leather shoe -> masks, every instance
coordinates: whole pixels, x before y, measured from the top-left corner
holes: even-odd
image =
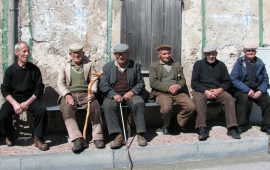
[[[247,127],[243,125],[244,126],[238,126],[238,130],[239,134],[246,132],[248,129]]]
[[[105,148],[105,145],[103,140],[94,140],[94,144],[97,149],[100,149]]]
[[[236,127],[232,127],[228,129],[227,134],[229,136],[230,136],[235,139],[240,139],[241,138],[239,132],[238,133],[238,128]]]
[[[73,145],[72,150],[74,153],[80,153],[81,152],[87,147],[84,139],[80,137],[81,138],[78,138],[73,141]]]
[[[147,142],[145,138],[144,137],[143,133],[139,133],[138,135],[137,133],[137,141],[139,146],[146,146],[147,144]]]
[[[10,147],[15,145],[14,138],[12,137],[6,137],[5,141],[6,145]]]
[[[47,144],[46,144],[44,139],[41,137],[39,137],[35,136],[34,138],[34,142],[35,146],[39,148],[39,150],[44,151],[49,150],[49,148]]]
[[[163,127],[162,132],[163,130],[163,135],[170,135],[169,130],[167,127]]]
[[[264,132],[268,135],[270,135],[270,127],[266,127],[268,128],[262,128],[261,131]]]
[[[203,141],[207,139],[209,135],[208,136],[208,131],[206,127],[199,127],[197,130],[198,136],[199,134],[198,139],[201,141]]]
[[[125,145],[124,137],[122,133],[119,133],[111,143],[110,146],[111,149],[116,149],[121,148],[124,143]]]

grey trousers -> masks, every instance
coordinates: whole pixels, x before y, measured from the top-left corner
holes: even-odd
[[[235,108],[235,100],[228,92],[224,91],[216,98],[216,101],[224,105],[225,114],[226,126],[228,128],[235,126],[237,126],[237,122]],[[206,122],[207,104],[207,96],[200,92],[194,92],[193,95],[193,100],[195,104],[197,115],[195,128],[204,127],[206,127]]]
[[[120,124],[122,125],[121,120],[120,122],[117,115],[118,111],[120,115],[119,106],[120,105],[113,100],[113,99],[106,97],[103,102],[103,104],[102,106],[105,116],[109,133],[110,134],[118,133],[122,133],[122,128],[121,130]],[[138,133],[142,133],[146,131],[145,125],[144,112],[145,104],[143,100],[140,96],[135,95],[128,101],[126,101],[122,104],[126,104],[131,110],[136,127],[136,132]]]
[[[60,108],[65,124],[70,140],[71,141],[72,141],[83,136],[80,130],[76,121],[76,119],[77,107],[81,106],[86,108],[87,106],[87,98],[86,100],[87,93],[72,93],[73,98],[76,104],[73,106],[66,103],[64,97],[61,99]],[[100,106],[97,100],[93,100],[91,103],[91,107],[90,118],[92,125],[92,136],[93,140],[103,140],[102,123],[101,117]]]
[[[184,93],[181,93],[177,95],[172,95],[164,93],[159,92],[157,95],[156,100],[158,104],[159,102],[160,107],[160,111],[163,122],[163,127],[167,127],[169,126],[172,115],[172,104],[173,102],[177,104],[181,107],[181,109],[177,115],[177,121],[180,127],[184,127],[188,121],[191,117],[195,110],[195,106],[191,99]]]

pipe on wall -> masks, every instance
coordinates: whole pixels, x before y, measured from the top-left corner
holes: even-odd
[[[112,2],[114,0],[108,0],[107,3],[108,1],[107,10],[107,42],[106,46],[107,44],[106,51],[106,63],[110,62],[111,60],[111,40],[112,24],[112,5],[113,7]]]
[[[8,48],[7,44],[8,40],[8,14],[9,4],[9,0],[4,0],[3,5],[4,8],[3,9],[2,27],[2,68],[4,73],[5,71],[8,66]]]
[[[9,12],[8,19],[8,45],[8,66],[12,65],[14,63],[15,59],[15,51],[14,47],[15,43],[15,23],[16,17],[15,0],[11,0],[10,2],[9,0],[9,9],[8,14]]]
[[[201,58],[204,58],[203,48],[205,47],[206,39],[206,26],[205,17],[206,13],[205,6],[205,0],[201,0],[201,5],[202,21],[202,39]]]
[[[262,47],[263,45],[263,30],[264,32],[263,23],[263,0],[259,0],[259,46]]]

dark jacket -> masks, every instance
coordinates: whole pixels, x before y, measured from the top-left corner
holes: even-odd
[[[236,88],[236,90],[239,90],[244,92],[247,93],[250,91],[250,88],[244,83],[246,75],[247,75],[247,68],[245,62],[245,56],[241,56],[243,57],[238,58],[235,64],[234,65],[230,75],[234,88]],[[256,61],[255,66],[256,64],[256,76],[258,81],[258,85],[257,90],[259,90],[263,93],[266,93],[269,85],[269,80],[268,75],[266,71],[265,65],[261,59],[257,58]]]
[[[114,63],[116,61],[112,61],[103,66],[103,75],[100,82],[99,87],[101,92],[107,97],[112,98],[117,94],[114,90],[113,88],[116,82],[116,74],[117,68]],[[141,72],[141,65],[134,63],[133,59],[128,61],[127,71],[128,85],[132,87],[131,91],[136,95],[142,95],[142,92],[145,86],[144,80],[142,75]]]
[[[150,96],[150,98],[154,98],[155,97],[157,92],[169,93],[168,92],[168,90],[170,86],[174,84],[175,83],[166,83],[161,81],[163,76],[163,65],[158,61],[149,66],[149,76],[150,86],[152,89]],[[176,80],[176,83],[180,85],[183,88],[180,90],[188,94],[187,85],[186,87],[186,82],[181,65],[179,63],[175,62],[172,59],[172,69],[174,72],[174,80]]]
[[[203,93],[207,90],[218,88],[223,88],[224,91],[228,91],[231,86],[231,82],[229,74],[226,65],[221,61],[217,60],[213,63],[211,64],[206,61],[206,59],[204,59],[196,61],[193,67],[191,82],[191,86],[195,92],[199,92]]]

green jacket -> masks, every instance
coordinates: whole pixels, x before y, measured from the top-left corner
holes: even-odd
[[[156,62],[150,65],[149,72],[149,76],[150,86],[152,89],[150,96],[150,98],[152,98],[156,97],[156,92],[159,92],[168,93],[168,90],[171,85],[173,85],[173,83],[169,83],[161,82],[163,75],[163,67],[160,63],[159,61]],[[180,64],[173,61],[172,62],[172,70],[174,70],[174,78],[178,84],[182,87],[181,90],[182,91],[186,93],[188,92],[186,88],[186,80],[183,73],[183,70]]]

